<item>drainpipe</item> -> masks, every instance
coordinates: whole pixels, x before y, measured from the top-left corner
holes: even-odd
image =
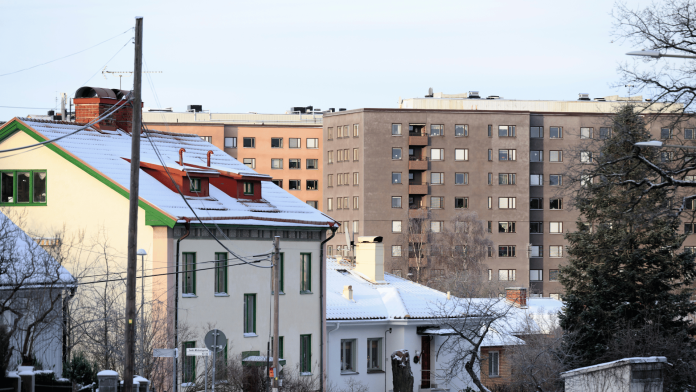
[[[69,315],[68,317],[69,309],[69,301],[75,296],[76,288],[70,288],[70,293],[63,300],[63,341],[62,360],[64,364],[68,362],[70,358],[69,347],[69,339],[68,341],[70,335],[68,331],[69,329]]]
[[[385,355],[384,374],[385,372],[384,387],[384,391],[387,392],[387,374],[386,370],[387,364],[387,355],[386,357],[387,349],[386,343],[387,341],[387,332],[391,334],[392,332],[392,328],[390,327],[389,329],[385,330],[385,334],[383,350],[384,350]]]
[[[174,323],[174,349],[178,348],[178,317],[179,287],[179,266],[180,242],[186,238],[190,235],[190,222],[188,218],[184,224],[186,232],[182,237],[177,240],[176,251],[175,280],[175,307],[174,314],[175,312]],[[174,380],[173,391],[177,392],[178,388],[177,382],[178,362],[175,357],[174,376]]]
[[[325,312],[326,308],[324,302],[324,293],[325,289],[324,274],[324,267],[325,263],[324,254],[324,245],[336,235],[337,228],[332,225],[330,228],[331,232],[331,236],[322,241],[320,245],[320,258],[319,256],[320,266],[320,354],[320,388],[319,392],[324,392],[325,377],[324,372],[324,341],[325,319]]]

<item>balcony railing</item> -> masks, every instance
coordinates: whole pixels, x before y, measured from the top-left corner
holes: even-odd
[[[428,170],[428,163],[427,159],[423,158],[409,157],[409,170],[418,170],[423,171]]]

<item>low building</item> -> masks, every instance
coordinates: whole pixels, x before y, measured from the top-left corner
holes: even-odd
[[[592,366],[575,369],[561,374],[565,382],[565,392],[662,392],[663,388],[664,372],[666,365],[670,365],[666,357],[654,356],[652,357],[644,357],[626,358]]]

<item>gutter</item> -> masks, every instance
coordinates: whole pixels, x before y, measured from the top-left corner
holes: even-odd
[[[179,308],[178,304],[179,300],[179,264],[180,246],[180,242],[186,238],[190,235],[190,222],[188,218],[184,224],[186,229],[186,233],[182,237],[177,240],[176,253],[175,260],[176,258],[175,273],[175,304],[174,314],[175,312],[174,321],[174,345],[175,351],[178,347],[178,312]],[[177,381],[178,363],[175,359],[174,364],[174,384],[172,390],[175,392],[177,392],[178,388]]]
[[[331,236],[322,241],[320,245],[320,256],[319,260],[320,264],[320,354],[320,387],[319,392],[324,392],[326,380],[324,372],[324,365],[325,347],[324,340],[325,338],[324,333],[326,325],[325,323],[326,319],[325,313],[326,309],[325,298],[324,291],[325,293],[325,272],[324,267],[325,263],[324,256],[324,245],[335,236],[337,229],[335,221],[330,223]]]
[[[63,335],[62,360],[63,364],[68,363],[70,356],[68,351],[69,341],[69,335],[68,331],[69,327],[69,320],[68,313],[69,309],[68,305],[70,300],[75,296],[76,288],[72,287],[68,296],[63,299]]]

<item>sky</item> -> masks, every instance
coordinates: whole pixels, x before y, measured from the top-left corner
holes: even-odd
[[[283,113],[291,107],[312,105],[323,110],[330,108],[397,107],[398,98],[423,97],[431,86],[435,92],[452,93],[479,91],[483,96],[498,95],[508,99],[576,100],[579,93],[589,93],[592,98],[628,93],[619,83],[618,64],[631,60],[624,53],[639,49],[612,37],[612,0],[559,1],[519,0],[345,1],[179,1],[123,0],[116,2],[94,1],[2,1],[3,21],[0,25],[0,50],[4,55],[0,67],[0,121],[30,114],[42,114],[57,106],[56,99],[64,91],[71,98],[80,86],[119,88],[119,78],[112,75],[103,76],[102,71],[132,71],[135,46],[131,42],[136,16],[144,16],[143,50],[146,71],[162,71],[143,79],[143,100],[146,107],[171,107],[176,111],[184,111],[187,105],[198,104],[213,112],[236,113]],[[87,49],[81,53],[18,73],[11,73]],[[124,90],[132,87],[133,77],[122,77]]]

